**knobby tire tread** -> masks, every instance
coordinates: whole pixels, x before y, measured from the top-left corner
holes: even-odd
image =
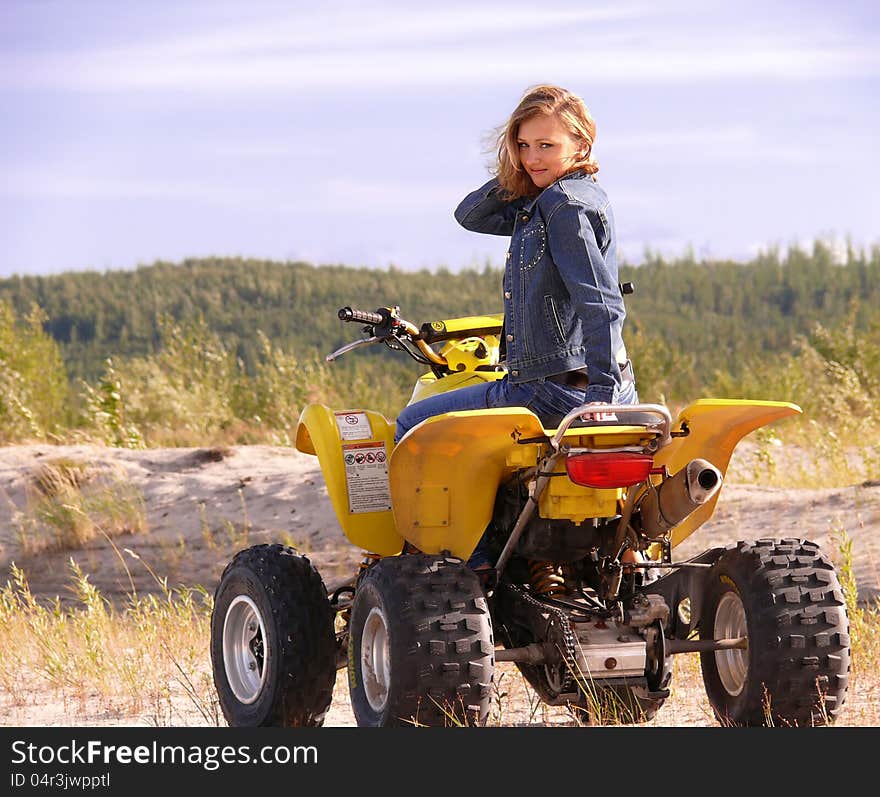
[[[266,709],[254,725],[312,727],[322,725],[331,702],[336,672],[336,645],[333,625],[334,617],[321,576],[308,559],[289,547],[278,544],[263,544],[240,551],[225,568],[215,593],[215,608],[228,579],[246,572],[254,577],[265,594],[272,616],[279,655],[277,659],[277,678],[265,688],[272,690]],[[221,706],[229,724],[237,724],[241,717],[236,700],[226,685],[226,700],[221,700]],[[215,660],[215,683],[217,679],[217,664]],[[222,617],[219,630],[222,636]]]
[[[720,597],[720,579],[725,577],[734,581],[749,619],[750,652],[749,679],[744,700],[732,701],[725,700],[726,690],[720,687],[713,653],[701,654],[701,664],[709,696],[720,722],[741,725],[762,725],[771,724],[805,726],[831,724],[838,716],[845,700],[851,665],[849,624],[846,614],[846,601],[833,565],[815,543],[799,539],[742,541],[725,553],[715,565],[709,591],[714,602]],[[701,631],[702,638],[712,638],[712,620]]]
[[[359,724],[439,726],[484,724],[488,715],[494,664],[494,644],[488,606],[478,578],[462,561],[442,555],[415,554],[384,558],[371,567],[358,587],[351,620],[365,618],[369,606],[357,607],[359,594],[363,601],[372,601],[375,594],[381,595],[393,627],[393,687],[387,710],[382,718],[375,715],[364,698],[357,646],[361,633],[352,631],[350,665],[355,667],[352,702]]]

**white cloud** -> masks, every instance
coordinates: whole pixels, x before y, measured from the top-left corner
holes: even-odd
[[[769,161],[775,164],[803,164],[815,162],[821,155],[817,144],[813,147],[788,141],[777,141],[778,133],[768,134],[751,125],[738,124],[724,127],[676,129],[666,128],[650,132],[615,134],[598,138],[595,153],[600,162],[604,154],[617,158],[626,157],[629,161],[638,160],[656,161],[660,158],[667,160],[682,159],[686,162],[707,161],[720,164],[732,161]]]
[[[616,135],[609,139],[602,149],[613,151],[623,150],[630,151],[663,151],[672,146],[687,148],[689,152],[695,147],[711,142],[713,146],[741,146],[754,144],[757,139],[756,130],[752,126],[741,124],[726,127],[697,129],[693,128],[675,130],[667,128],[649,132],[627,133]]]
[[[254,56],[246,59],[143,59],[123,61],[100,56],[84,59],[75,56],[7,66],[1,85],[7,89],[49,87],[87,91],[169,90],[225,93],[252,91],[301,91],[319,89],[510,85],[535,82],[537,64],[546,76],[606,83],[696,83],[729,78],[805,80],[880,75],[880,42],[876,47],[802,48],[756,48],[748,53],[734,46],[729,52],[689,50],[686,54],[676,48],[591,50],[589,54],[565,54],[554,48],[533,51],[527,59],[512,53],[488,58],[481,49],[438,51],[400,50],[377,52],[354,50],[345,52]]]
[[[543,78],[642,84],[691,83],[732,78],[800,80],[880,75],[880,43],[870,34],[850,40],[833,31],[791,32],[787,27],[769,28],[759,35],[713,28],[711,16],[678,14],[689,19],[679,28],[660,11],[633,6],[611,9],[465,7],[368,12],[356,7],[345,12],[296,13],[264,22],[92,51],[7,56],[0,61],[0,88],[54,87],[89,91],[170,90],[210,92],[281,91],[366,87],[519,85]]]
[[[468,64],[472,66],[474,54],[479,52],[484,63],[488,60],[487,41],[503,45],[506,36],[518,31],[547,36],[547,31],[575,25],[622,19],[641,13],[637,7],[583,9],[543,8],[524,25],[522,13],[509,6],[468,6],[436,9],[414,6],[398,9],[357,5],[340,10],[327,9],[316,12],[292,6],[283,14],[255,22],[86,51],[66,51],[7,56],[0,61],[0,86],[49,86],[87,90],[123,90],[129,88],[224,90],[231,88],[295,89],[362,83],[389,70],[386,81],[414,69],[417,76],[425,71],[417,66],[425,47],[439,44],[448,47],[443,59],[455,54],[464,42],[472,41]],[[370,62],[380,61],[378,71]]]
[[[180,200],[215,206],[271,207],[277,213],[334,211],[342,207],[377,216],[391,212],[404,213],[436,213],[438,208],[451,209],[462,196],[462,187],[459,183],[420,180],[415,188],[412,180],[390,181],[367,180],[350,177],[313,177],[292,198],[288,186],[257,181],[251,184],[199,177],[156,177],[109,175],[92,172],[87,174],[66,170],[62,163],[51,168],[39,167],[14,169],[7,172],[0,186],[0,196],[24,198],[96,201],[103,200]]]
[[[353,203],[357,206],[378,209],[383,212],[394,211],[406,211],[435,210],[439,207],[453,207],[462,196],[462,187],[460,183],[418,180],[396,181],[377,181],[361,180],[347,177],[323,179],[317,187],[317,201],[330,207],[338,207]]]
[[[291,140],[274,140],[270,138],[263,138],[258,140],[207,142],[200,145],[201,152],[211,158],[219,158],[239,160],[256,160],[286,158],[290,157],[294,154],[295,146]],[[326,147],[326,154],[331,154],[330,147]]]
[[[565,26],[601,23],[635,18],[645,13],[640,6],[572,9],[543,6],[539,14],[531,13],[525,22],[521,11],[512,5],[486,6],[433,7],[410,5],[405,11],[361,6],[340,10],[328,7],[317,12],[297,10],[290,16],[177,37],[135,48],[127,48],[128,55],[149,57],[157,53],[180,57],[224,56],[237,54],[348,48],[363,49],[366,44],[370,49],[400,43],[411,47],[445,41],[456,43],[485,36],[498,37],[524,31],[540,32]]]
[[[265,192],[234,186],[212,183],[202,179],[146,178],[141,176],[123,177],[65,172],[63,168],[51,169],[33,168],[7,172],[0,186],[0,195],[24,198],[93,200],[135,200],[142,199],[191,200],[222,205],[235,205],[257,201],[263,198]]]

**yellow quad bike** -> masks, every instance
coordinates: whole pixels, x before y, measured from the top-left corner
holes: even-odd
[[[495,663],[513,662],[543,701],[582,713],[584,722],[640,722],[652,718],[670,693],[672,655],[699,652],[705,689],[720,724],[810,726],[832,722],[842,709],[851,664],[845,603],[835,569],[816,544],[801,539],[766,539],[710,549],[683,562],[675,558],[675,548],[712,515],[733,449],[744,434],[801,410],[784,402],[704,399],[693,402],[673,421],[666,407],[654,404],[589,406],[589,412],[615,413],[616,421],[586,422],[584,405],[569,413],[555,429],[548,429],[525,407],[451,413],[427,419],[394,445],[394,422],[364,407],[336,410],[314,403],[304,409],[295,435],[298,450],[317,456],[339,521],[350,542],[366,551],[360,570],[348,580],[328,589],[309,559],[282,545],[260,545],[242,551],[228,564],[215,593],[211,646],[214,677],[224,715],[231,725],[321,725],[329,707],[337,669],[347,668],[351,703],[357,723],[366,726],[483,724],[488,718]],[[431,368],[416,384],[410,401],[504,375],[499,358],[500,314],[415,325],[401,318],[396,307],[367,312],[342,308],[340,319],[362,323],[367,337],[342,347],[326,359],[377,342],[404,351]],[[483,534],[495,566],[478,574],[466,564]]]

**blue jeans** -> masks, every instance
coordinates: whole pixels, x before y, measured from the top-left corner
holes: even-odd
[[[546,428],[555,428],[566,414],[585,402],[585,390],[542,379],[512,385],[505,374],[502,379],[462,388],[439,394],[407,406],[398,416],[396,424],[395,442],[399,441],[409,430],[428,418],[450,412],[508,407],[523,407],[533,412]],[[634,382],[623,382],[616,403],[627,404],[638,403],[638,398]]]
[[[523,407],[533,412],[546,428],[555,428],[566,414],[585,402],[585,390],[541,379],[518,384],[511,384],[506,375],[500,380],[466,387],[439,394],[407,406],[397,418],[395,442],[399,441],[409,430],[428,418],[449,412],[507,407]],[[493,563],[485,542],[485,535],[479,542],[467,563],[472,569]],[[634,382],[623,382],[615,403],[630,404],[639,402]]]

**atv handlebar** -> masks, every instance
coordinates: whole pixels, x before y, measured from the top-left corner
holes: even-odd
[[[342,308],[338,312],[338,318],[345,322],[358,322],[373,325],[380,325],[386,320],[381,313],[358,310],[347,306]]]
[[[425,341],[416,325],[398,316],[398,308],[379,308],[374,312],[359,310],[346,306],[338,310],[338,318],[345,322],[359,322],[368,325],[364,332],[373,332],[373,337],[349,344],[334,352],[325,359],[330,362],[346,352],[364,345],[396,339],[412,355],[411,347],[415,347],[423,358],[421,362],[426,362],[443,369],[447,366],[446,358],[436,353]]]

